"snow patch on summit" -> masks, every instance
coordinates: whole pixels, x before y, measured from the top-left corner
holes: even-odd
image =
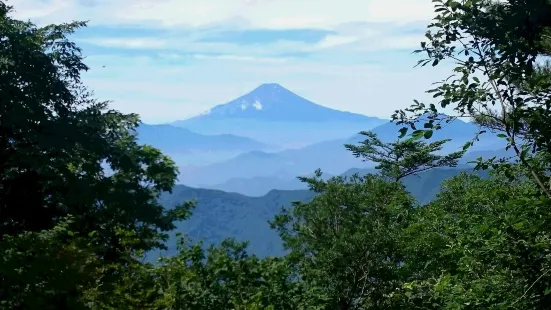
[[[263,107],[262,106],[261,102],[257,100],[255,100],[255,104],[254,102],[253,107],[257,110],[262,110]]]
[[[243,100],[240,106],[240,107],[242,111],[247,109],[250,106],[257,110],[262,110],[263,108],[263,107],[260,101],[258,99],[251,105],[248,101],[244,100]]]

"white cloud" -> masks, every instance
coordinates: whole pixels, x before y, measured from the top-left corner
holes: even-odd
[[[344,0],[340,1],[328,0],[260,0],[256,1],[244,0],[134,0],[95,0],[86,6],[85,1],[73,0],[51,0],[47,1],[27,0],[11,0],[10,4],[14,5],[17,10],[16,16],[20,18],[31,18],[46,23],[75,20],[91,20],[92,24],[115,25],[123,24],[144,25],[148,24],[163,27],[190,27],[205,26],[233,20],[239,20],[239,25],[257,28],[286,29],[291,28],[322,28],[331,29],[340,24],[352,22],[378,22],[405,23],[430,20],[433,14],[432,3],[426,0]]]
[[[196,59],[205,60],[211,59],[214,60],[226,60],[233,61],[256,62],[279,63],[285,63],[287,60],[286,58],[270,57],[252,57],[248,56],[228,55],[219,55],[197,54],[193,54],[192,57]]]
[[[323,40],[317,44],[317,47],[322,48],[327,48],[334,47],[340,45],[352,43],[357,41],[361,39],[360,38],[355,36],[348,36],[334,35],[330,35],[326,37]]]
[[[93,5],[85,5],[83,0],[11,0],[17,10],[15,15],[20,18],[31,18],[36,22],[44,23],[77,20],[91,20],[91,25],[116,25],[121,26],[131,24],[145,29],[153,27],[170,27],[163,35],[124,37],[117,36],[117,26],[111,31],[77,38],[81,42],[105,48],[121,48],[131,50],[157,50],[167,58],[177,59],[178,54],[173,51],[182,51],[197,59],[202,59],[215,57],[221,60],[259,62],[286,62],[285,58],[275,57],[282,54],[309,53],[341,48],[361,52],[400,48],[417,48],[423,34],[402,35],[397,27],[409,23],[426,24],[433,14],[432,5],[429,0],[345,0],[341,1],[327,0],[186,0],[89,0]],[[218,42],[197,40],[215,30],[204,28],[210,25],[218,25],[219,29],[249,28],[262,29],[312,28],[330,29],[336,32],[313,44],[304,42],[283,40],[262,44],[241,44],[234,42]]]
[[[233,42],[208,42],[191,40],[184,35],[172,35],[163,37],[139,38],[106,37],[84,38],[78,39],[83,42],[106,48],[114,47],[135,50],[154,50],[163,51],[158,54],[174,58],[179,54],[175,52],[163,52],[167,50],[184,52],[196,59],[214,59],[235,61],[276,62],[280,63],[287,61],[286,57],[279,57],[283,54],[287,55],[295,53],[320,53],[326,51],[336,50],[344,52],[360,52],[377,51],[393,49],[416,49],[424,38],[422,33],[400,34],[400,30],[393,28],[386,24],[369,24],[341,30],[336,35],[328,35],[319,42],[315,43],[309,43],[298,41],[281,40],[260,44],[241,44]]]
[[[449,73],[449,68],[439,67],[431,70],[411,69],[416,61],[406,52],[399,54],[389,53],[396,49],[415,49],[423,38],[422,34],[400,34],[396,28],[410,23],[426,25],[433,15],[432,3],[428,0],[154,0],[85,0],[62,0],[9,0],[16,7],[16,18],[31,19],[39,24],[66,22],[74,20],[90,20],[91,25],[113,25],[112,32],[95,33],[96,37],[78,37],[78,42],[96,45],[95,51],[105,51],[107,55],[89,55],[86,61],[92,69],[84,75],[84,80],[96,93],[99,98],[113,100],[113,107],[127,113],[139,113],[146,122],[166,122],[208,112],[215,105],[225,103],[251,90],[262,83],[276,82],[317,103],[334,108],[383,117],[388,117],[395,109],[407,107],[414,98],[425,99],[424,90]],[[317,43],[290,41],[243,45],[232,42],[207,42],[198,40],[214,25],[223,30],[311,28],[329,29],[335,32]],[[149,36],[145,32],[126,38],[117,36],[118,26],[136,26],[148,30],[158,27],[164,28],[161,35]],[[303,59],[290,57],[294,53],[313,53],[313,58]],[[262,104],[254,102],[253,107],[262,110]],[[134,53],[148,56],[131,57]],[[124,53],[112,48],[127,49]]]
[[[104,47],[114,47],[132,49],[156,49],[163,48],[167,47],[167,41],[153,38],[111,38],[105,37],[107,38],[82,39],[81,41]]]

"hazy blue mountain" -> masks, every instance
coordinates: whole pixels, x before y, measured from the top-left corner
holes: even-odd
[[[158,125],[141,124],[137,129],[139,143],[151,145],[159,149],[165,154],[170,156],[179,166],[192,165],[206,165],[230,159],[242,153],[254,150],[270,150],[271,148],[265,144],[246,137],[241,137],[229,134],[211,135],[205,135],[196,133],[184,128],[164,124]]]
[[[503,149],[498,149],[500,150],[491,150],[475,151],[467,153],[461,160],[461,163],[467,163],[472,161],[476,161],[480,156],[484,159],[490,159],[494,157],[497,159],[499,159],[503,158],[508,159],[515,156],[515,152],[511,149],[507,150]]]
[[[261,256],[270,255],[279,255],[283,253],[281,242],[277,234],[269,228],[268,221],[273,219],[282,207],[290,207],[292,201],[308,201],[314,197],[314,193],[307,190],[273,190],[261,197],[250,197],[239,194],[207,189],[190,188],[179,184],[174,189],[173,194],[163,194],[159,201],[166,207],[170,208],[177,204],[194,199],[198,203],[190,220],[179,223],[177,231],[187,234],[193,240],[204,240],[207,244],[218,243],[225,238],[233,237],[240,241],[250,241],[250,252]],[[405,186],[420,203],[425,203],[434,198],[439,190],[441,182],[461,172],[472,172],[472,169],[436,169],[413,176],[404,179]],[[175,253],[174,238],[168,242],[169,250],[167,254]],[[357,170],[346,172],[364,174],[373,170]],[[476,172],[482,176],[486,176],[487,172]],[[150,255],[150,259],[156,255]]]
[[[266,195],[269,192],[274,189],[281,190],[298,190],[305,189],[308,187],[294,176],[294,178],[286,179],[275,177],[255,177],[251,178],[233,178],[224,183],[210,186],[200,186],[205,188],[221,190],[227,192],[237,193],[248,196],[255,197]],[[352,168],[339,175],[349,177],[356,173],[363,175],[370,173],[377,173],[377,170],[373,168]],[[449,171],[456,171],[457,168],[465,171],[472,171],[475,166],[464,164],[460,164],[458,167],[450,168]],[[411,182],[412,188],[420,184],[416,183],[414,176],[405,180],[406,183]],[[327,179],[334,175],[324,173],[322,178]],[[446,168],[434,173],[442,173],[446,174]],[[430,191],[427,195],[431,195]]]
[[[245,95],[224,104],[218,105],[204,113],[186,120],[176,121],[172,125],[183,127],[202,134],[217,134],[224,133],[247,137],[267,143],[288,147],[298,147],[326,140],[345,138],[358,131],[372,128],[387,121],[374,117],[370,117],[359,114],[331,109],[314,103],[290,91],[278,84],[263,84]]]
[[[190,119],[189,121],[203,120],[250,119],[266,121],[313,122],[331,122],[335,121],[358,122],[370,121],[379,119],[358,114],[331,109],[314,103],[294,93],[278,84],[263,84],[252,91],[236,99],[224,104],[216,106],[207,113]]]
[[[325,173],[337,175],[353,167],[365,168],[372,165],[369,163],[365,163],[355,157],[344,148],[344,139],[319,143],[299,149],[294,149],[273,153],[254,151],[239,155],[229,160],[201,167],[182,167],[182,173],[179,179],[179,183],[194,186],[210,186],[225,183],[234,178],[275,177],[286,179],[291,179],[297,176],[310,174],[319,168]]]
[[[288,190],[307,189],[306,185],[296,178],[287,179],[287,178],[264,176],[256,176],[258,177],[246,178],[232,178],[221,184],[200,186],[209,189],[221,190],[225,192],[236,193],[252,197],[257,197],[265,195],[273,189],[282,190]]]
[[[242,178],[233,178],[223,183],[209,186],[200,186],[204,188],[220,190],[227,192],[236,193],[252,197],[256,197],[263,196],[275,189],[278,190],[292,190],[307,189],[307,186],[296,177],[291,178],[271,177],[264,177]],[[332,175],[324,173],[322,177],[325,179],[332,177]],[[303,176],[309,176],[308,174]]]
[[[211,135],[205,135],[196,133],[184,128],[174,126],[165,124],[155,125],[141,124],[137,130],[139,143],[144,144],[148,144],[160,149],[164,152],[176,152],[181,153],[186,152],[190,152],[198,150],[217,151],[246,151],[267,149],[267,145],[249,138],[237,136],[229,134]]]
[[[367,168],[372,167],[373,163],[363,162],[345,149],[344,144],[356,144],[363,140],[364,136],[356,134],[344,139],[339,139],[321,142],[301,148],[272,153],[257,151],[242,154],[226,161],[192,169],[183,169],[180,183],[196,186],[206,186],[227,189],[229,187],[218,185],[226,183],[231,179],[249,179],[257,177],[291,179],[296,176],[310,173],[319,168],[326,173],[337,175],[351,168]],[[477,126],[460,120],[456,120],[440,130],[436,131],[430,141],[439,140],[448,138],[453,139],[445,145],[442,152],[447,153],[461,150],[465,143],[472,140],[478,131]],[[502,149],[505,141],[494,134],[487,133],[468,151],[481,153]],[[384,141],[395,141],[398,137],[401,126],[388,122],[371,130],[375,133]],[[252,193],[242,188],[233,187],[233,191]],[[473,153],[475,157],[468,152],[465,158],[477,158],[479,153]],[[252,191],[257,194],[260,192]]]
[[[444,151],[456,151],[462,149],[465,143],[472,140],[480,130],[478,126],[472,123],[463,121],[459,118],[450,123],[443,125],[442,129],[434,131],[433,136],[427,141],[433,141],[447,139],[452,139],[445,146]],[[476,142],[468,151],[494,150],[504,148],[505,144],[504,139],[498,138],[494,133],[483,133],[479,138],[481,140]],[[392,122],[388,122],[372,129],[371,131],[377,134],[380,139],[387,142],[396,141],[400,135],[399,130],[405,125],[398,125]],[[356,143],[364,139],[362,135],[357,134],[348,139],[346,143]],[[422,129],[424,123],[423,119],[416,122],[416,127]],[[413,129],[409,129],[408,135],[412,133]]]

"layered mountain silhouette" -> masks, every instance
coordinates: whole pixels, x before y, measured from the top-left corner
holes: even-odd
[[[138,139],[139,143],[153,146],[159,149],[174,160],[178,166],[195,165],[206,165],[230,159],[242,153],[257,150],[269,150],[274,151],[279,149],[267,145],[249,138],[228,134],[206,135],[193,132],[187,129],[166,124],[158,125],[141,124],[137,129]]]
[[[172,157],[180,168],[179,183],[190,186],[219,189],[255,196],[263,195],[273,189],[299,189],[305,187],[296,180],[296,176],[310,174],[318,168],[329,175],[339,175],[352,168],[364,169],[373,167],[373,163],[361,161],[344,148],[344,144],[357,144],[365,138],[358,132],[372,130],[384,141],[388,142],[397,140],[401,126],[386,120],[328,108],[309,101],[278,84],[264,84],[236,99],[214,107],[206,113],[186,120],[162,125],[141,125],[138,129],[138,136],[141,143],[153,145]],[[479,129],[475,124],[460,120],[456,120],[435,132],[430,140],[451,139],[441,152],[446,153],[457,151],[474,138]],[[505,141],[488,132],[468,151],[462,165],[479,157],[492,157],[496,149],[502,149]],[[423,121],[419,121],[417,127],[422,128]]]
[[[290,177],[275,176],[273,177],[266,177],[258,176],[260,177],[246,178],[233,178],[223,183],[215,185],[210,185],[200,186],[203,188],[221,190],[225,192],[236,193],[248,196],[255,197],[263,196],[275,189],[278,190],[290,190],[307,189],[307,185],[301,181],[296,176]],[[334,176],[331,174],[323,173],[322,178],[328,179]],[[305,174],[305,178],[314,174]],[[362,171],[368,171],[364,169],[356,169]]]
[[[214,107],[202,114],[189,119],[174,122],[170,125],[186,128],[201,134],[231,134],[251,138],[267,144],[285,147],[298,147],[327,140],[344,138],[358,131],[369,129],[388,121],[373,117],[331,109],[312,102],[294,93],[278,84],[264,84],[238,98]]]
[[[397,140],[401,126],[387,120],[331,109],[310,101],[277,84],[264,84],[236,99],[214,107],[201,115],[185,120],[163,125],[141,125],[138,130],[139,141],[159,148],[174,159],[180,167],[179,183],[186,184],[176,186],[172,194],[164,193],[159,200],[167,209],[186,201],[196,200],[197,204],[190,219],[178,225],[177,231],[185,234],[194,241],[204,240],[206,245],[219,242],[228,237],[250,242],[250,251],[259,256],[283,254],[281,241],[275,232],[270,229],[268,223],[279,211],[281,207],[289,207],[293,201],[308,201],[316,195],[295,177],[311,175],[318,167],[324,172],[324,176],[374,173],[374,163],[364,162],[345,149],[344,144],[357,144],[364,139],[360,131],[374,131],[385,143]],[[419,203],[426,203],[437,195],[441,181],[461,172],[473,172],[473,166],[465,164],[479,157],[503,157],[511,154],[502,150],[505,141],[488,132],[470,149],[461,162],[461,167],[454,169],[437,169],[404,179],[404,184]],[[479,129],[475,124],[457,120],[434,133],[429,141],[452,139],[444,146],[443,153],[457,151],[474,138]],[[174,236],[168,243],[170,255],[174,250]],[[484,176],[487,172],[476,172]],[[421,120],[418,127],[423,128]]]
[[[232,178],[272,177],[290,179],[300,175],[307,175],[319,168],[325,173],[335,175],[340,174],[349,169],[354,167],[365,168],[373,164],[363,162],[353,156],[351,152],[347,151],[344,146],[347,139],[341,139],[318,143],[298,149],[292,149],[274,153],[255,151],[242,154],[228,160],[210,165],[192,168],[184,167],[178,183],[194,186],[206,187],[228,182]]]
[[[177,152],[179,153],[197,151],[248,151],[266,149],[267,145],[254,140],[229,134],[213,135],[204,135],[193,132],[187,129],[164,124],[160,125],[154,125],[142,124],[137,128],[138,139],[141,144],[146,144],[151,145],[164,151],[170,153]]]
[[[338,175],[352,168],[367,168],[372,167],[374,163],[364,162],[345,149],[344,144],[356,144],[365,139],[363,135],[355,134],[345,138],[321,142],[301,148],[272,153],[259,151],[245,153],[228,160],[210,165],[188,170],[184,169],[180,182],[184,184],[229,190],[249,194],[257,194],[265,191],[265,187],[260,191],[252,191],[236,184],[228,185],[230,179],[239,179],[242,185],[251,183],[251,179],[262,177],[265,182],[282,185],[281,189],[289,189],[290,183],[296,183],[293,181],[281,183],[281,179],[290,180],[296,176],[310,173],[319,168],[324,172],[334,175]],[[448,153],[462,150],[463,146],[474,138],[479,129],[476,125],[460,120],[456,120],[435,133],[428,142],[450,138],[452,140],[443,146],[442,153]],[[480,157],[492,157],[494,150],[504,148],[504,140],[491,133],[487,133],[482,135],[465,156],[468,160],[462,160],[462,164]],[[387,142],[396,141],[399,136],[399,129],[403,126],[388,122],[371,130],[378,135],[380,139]],[[504,154],[497,153],[498,158]]]
[[[478,125],[458,119],[448,123],[443,123],[441,130],[435,130],[433,136],[429,139],[424,141],[429,142],[447,139],[451,140],[446,145],[446,150],[457,150],[462,147],[468,141],[472,140],[481,130]],[[492,150],[505,147],[504,139],[499,138],[494,134],[488,132],[479,136],[479,141],[475,141],[474,145],[470,149],[471,151]],[[371,130],[383,141],[388,142],[394,141],[398,139],[400,134],[399,131],[405,125],[399,125],[393,122],[388,122]],[[362,135],[354,135],[347,143],[356,143],[364,139]],[[416,128],[422,129],[425,122],[424,118],[421,118],[415,122]],[[413,130],[410,128],[408,132],[408,137]],[[447,116],[442,114],[440,117],[444,118]]]

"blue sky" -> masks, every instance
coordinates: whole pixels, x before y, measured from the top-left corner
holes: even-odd
[[[112,107],[125,112],[139,113],[145,122],[158,123],[182,119],[198,114],[218,104],[225,103],[263,83],[277,83],[321,105],[374,116],[387,117],[396,109],[406,107],[415,99],[426,99],[424,92],[434,82],[450,74],[450,67],[412,68],[420,56],[410,54],[423,39],[426,26],[434,15],[431,0],[135,0],[7,0],[16,10],[14,17],[28,19],[40,25],[78,20],[89,20],[89,26],[72,37],[82,48],[91,69],[83,78],[100,99],[113,100]]]

